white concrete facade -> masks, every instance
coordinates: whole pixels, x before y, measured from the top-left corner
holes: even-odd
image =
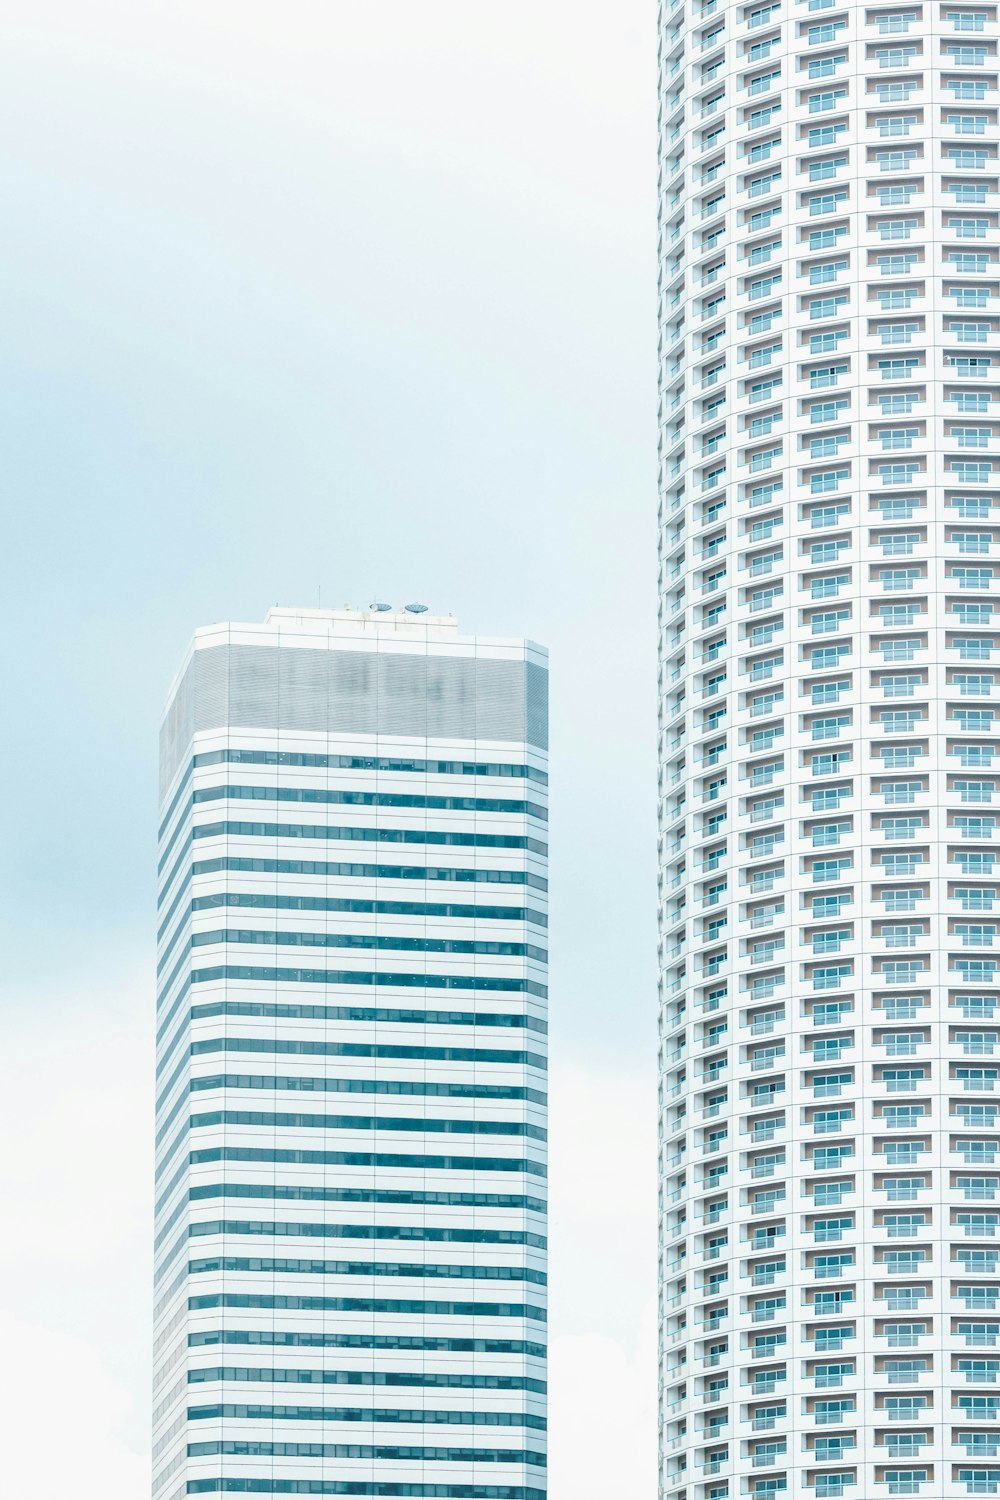
[[[547,654],[529,642],[460,635],[453,618],[375,609],[272,610],[262,625],[223,624],[198,631],[170,694],[161,738],[161,783],[153,1497],[168,1500],[194,1494],[440,1496],[474,1500],[543,1500],[545,1489],[547,850]]]
[[[661,1492],[670,1500],[1000,1494],[1000,1152],[997,1141],[1000,987],[997,971],[1000,623],[1000,302],[998,20],[996,4],[676,1],[660,12],[661,1310]]]

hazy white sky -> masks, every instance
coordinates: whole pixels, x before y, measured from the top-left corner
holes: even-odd
[[[531,635],[551,647],[553,679],[552,1500],[655,1493],[655,1113],[655,8],[650,0],[510,0],[502,8],[441,0],[5,0],[0,9],[0,303],[0,445],[5,505],[0,565],[8,631],[2,664],[4,819],[0,850],[4,1044],[0,1058],[0,1425],[11,1492],[133,1500],[147,1489],[152,961],[156,727],[163,694],[193,626],[213,619],[260,619],[268,604],[422,599],[474,631]],[[55,1449],[44,1390],[75,1394]]]

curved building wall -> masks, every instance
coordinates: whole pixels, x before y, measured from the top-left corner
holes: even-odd
[[[1000,990],[997,971],[1000,623],[1000,277],[997,6],[939,3],[845,5],[814,0],[742,4],[680,2],[660,15],[661,1311],[661,1488],[669,1500],[985,1495],[1000,1491],[1000,1155],[997,1144]]]

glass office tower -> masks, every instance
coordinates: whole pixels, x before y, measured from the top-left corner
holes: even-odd
[[[997,973],[1000,623],[1000,281],[997,10],[996,3],[677,0],[660,8],[661,1105],[662,1493],[671,1500],[974,1495],[1000,1493],[1000,1153],[997,1140],[1000,980]]]
[[[376,607],[369,611],[272,610],[262,625],[223,624],[198,631],[170,694],[161,739],[154,1483],[155,1500],[214,1494],[460,1497],[464,1500],[543,1500],[545,1490],[547,659],[532,643],[460,635],[454,619]]]

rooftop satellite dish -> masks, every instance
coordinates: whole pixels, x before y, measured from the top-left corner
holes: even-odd
[[[421,603],[412,603],[404,606],[406,611],[413,614],[419,614],[427,612],[428,606]]]
[[[383,602],[374,602],[369,606],[370,610],[377,612],[384,612],[391,611],[393,605]]]

